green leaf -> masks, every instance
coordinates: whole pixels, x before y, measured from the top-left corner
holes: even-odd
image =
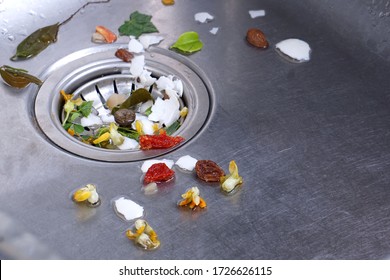
[[[129,138],[139,141],[139,133],[137,131],[127,128],[122,127],[118,127],[118,132],[122,135]]]
[[[72,123],[68,122],[66,122],[63,126],[64,129],[67,130],[73,125]]]
[[[38,85],[42,85],[42,81],[35,77],[35,76],[28,74],[28,71],[21,69],[14,68],[6,65],[4,65],[0,67],[0,74],[3,79],[6,83],[12,87],[17,88],[19,89],[24,88],[30,84],[30,83],[34,83]]]
[[[177,121],[175,122],[165,129],[165,130],[167,134],[167,135],[171,135],[176,131],[178,130],[181,125],[179,121]]]
[[[127,21],[119,27],[118,32],[119,30],[120,35],[134,36],[137,38],[142,34],[144,33],[148,33],[159,32],[158,30],[151,21],[152,16],[139,13],[137,10],[130,15],[130,20]]]
[[[152,105],[151,107],[147,108],[144,113],[146,116],[149,116],[152,112],[151,108],[152,110]]]
[[[84,132],[84,127],[78,124],[74,124],[73,127],[76,134],[82,134],[80,133]]]
[[[69,119],[69,122],[73,122],[78,118],[82,115],[81,114],[77,112],[73,113],[72,113]]]
[[[59,28],[60,24],[56,22],[56,24],[44,27],[37,30],[23,40],[17,47],[16,54],[10,59],[14,61],[22,59],[27,59],[37,55],[51,44],[56,42]]]
[[[132,92],[132,94],[122,103],[118,109],[127,109],[137,104],[145,102],[149,100],[153,100],[153,98],[148,90],[147,90],[143,88],[140,88]],[[111,113],[115,113],[116,110],[118,110],[114,108]]]
[[[170,48],[170,49],[174,49],[179,51],[185,54],[189,54],[193,53],[202,49],[203,45],[203,44],[199,39],[199,34],[193,31],[189,31],[184,33],[180,35],[178,39]]]
[[[79,107],[78,105],[78,112],[80,112],[84,117],[88,117],[92,110],[92,107],[93,101],[87,101],[83,102]]]

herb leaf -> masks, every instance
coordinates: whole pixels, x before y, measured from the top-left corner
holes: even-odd
[[[6,83],[12,87],[17,88],[19,89],[24,88],[30,84],[30,83],[34,83],[38,85],[42,85],[42,81],[37,78],[36,77],[29,74],[27,70],[14,68],[6,65],[4,65],[0,67],[0,74],[3,79]]]
[[[87,101],[83,102],[79,107],[78,105],[78,112],[80,112],[84,117],[88,117],[92,110],[92,105],[93,101]]]
[[[78,124],[74,124],[73,127],[76,134],[82,134],[80,133],[84,132],[84,127]]]
[[[118,32],[119,30],[120,35],[134,36],[137,38],[142,34],[144,33],[148,33],[159,32],[158,30],[151,21],[152,16],[143,14],[138,12],[137,10],[130,15],[130,20],[127,21],[119,27]]]
[[[198,33],[193,31],[189,31],[184,33],[180,35],[178,39],[170,48],[170,49],[174,49],[184,53],[185,54],[189,54],[193,53],[202,49],[203,45],[203,44],[199,39],[199,35]]]
[[[175,122],[166,128],[165,130],[167,134],[167,135],[171,135],[176,131],[178,130],[181,125],[179,121],[177,121]]]

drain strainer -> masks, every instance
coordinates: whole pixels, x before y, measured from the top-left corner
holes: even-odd
[[[154,78],[171,75],[183,83],[183,95],[179,100],[180,108],[187,107],[189,112],[186,117],[181,119],[181,126],[172,134],[182,136],[185,140],[177,146],[171,149],[139,150],[130,150],[107,149],[91,145],[81,141],[68,133],[62,126],[64,115],[64,100],[60,94],[61,89],[67,93],[73,93],[75,98],[80,97],[84,100],[92,101],[94,111],[101,116],[110,114],[105,103],[112,94],[130,94],[135,88],[136,81],[129,73],[130,65],[117,59],[113,54],[120,46],[111,45],[83,50],[70,55],[57,62],[43,73],[44,82],[36,95],[34,111],[37,122],[42,131],[54,144],[67,151],[79,156],[96,160],[116,162],[136,161],[156,157],[168,153],[190,141],[202,128],[206,122],[210,113],[212,102],[210,84],[197,66],[187,59],[170,51],[158,48],[152,48],[145,54],[145,69],[151,72]],[[149,87],[151,93],[154,87]],[[91,130],[86,126],[86,131]]]

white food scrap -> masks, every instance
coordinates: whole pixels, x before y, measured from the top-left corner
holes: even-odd
[[[124,197],[120,197],[119,199],[115,200],[114,204],[116,209],[117,213],[121,214],[127,220],[131,220],[142,217],[144,214],[144,208],[138,204],[131,200]]]
[[[184,156],[183,156],[178,159],[175,164],[181,168],[185,170],[192,171],[194,170],[196,163],[198,160],[188,155]]]
[[[309,45],[309,44],[302,40],[293,38],[291,38],[282,41],[276,44],[276,50],[280,52],[293,60],[293,61],[298,62],[305,62],[310,60],[311,51],[312,51]]]
[[[148,47],[152,45],[159,44],[164,38],[164,37],[157,35],[152,35],[144,34],[139,37],[139,41],[142,45],[144,49],[150,48]]]
[[[216,35],[219,30],[219,27],[213,27],[209,32],[214,35]]]
[[[215,17],[206,12],[199,12],[201,13],[196,13],[194,17],[195,19],[195,21],[197,21],[201,23],[205,23],[213,20],[214,18]]]
[[[265,16],[265,10],[249,10],[249,13],[252,19],[255,18]]]

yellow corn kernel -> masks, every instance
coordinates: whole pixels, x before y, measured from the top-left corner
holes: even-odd
[[[99,137],[93,141],[93,144],[98,144],[102,142],[108,141],[110,138],[110,133],[108,132],[106,132]]]
[[[187,107],[183,107],[180,112],[180,116],[184,118],[185,117],[187,116],[188,112],[188,108]]]

